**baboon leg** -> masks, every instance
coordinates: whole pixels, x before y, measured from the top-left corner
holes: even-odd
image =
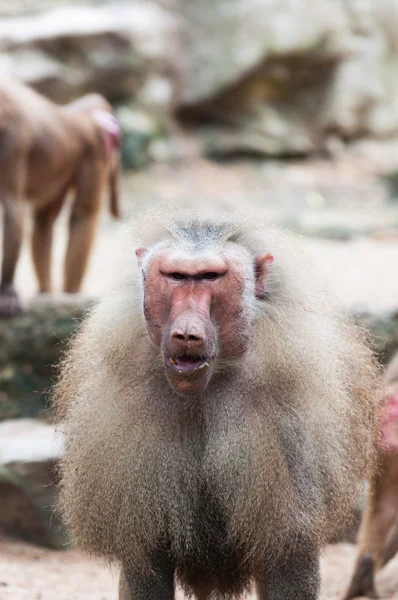
[[[360,554],[356,562],[354,573],[347,591],[344,597],[344,600],[350,600],[357,597],[365,596],[369,598],[378,598],[375,588],[374,580],[375,570],[375,562],[372,556],[365,554]]]
[[[51,261],[52,249],[53,229],[54,223],[62,207],[66,193],[64,192],[50,203],[43,207],[34,210],[33,219],[32,250],[33,263],[38,281],[40,293],[51,292]]]
[[[382,554],[380,561],[380,568],[387,564],[395,555],[398,551],[398,525],[396,521],[392,530],[389,535]]]
[[[398,500],[391,497],[383,497],[379,494],[369,499],[364,515],[363,520],[359,534],[359,544],[358,555],[354,569],[354,573],[348,589],[344,597],[347,600],[362,596],[366,596],[370,598],[377,598],[374,580],[375,570],[382,558],[385,543],[389,531],[396,519],[396,504]]]
[[[260,600],[305,600],[316,600],[318,597],[320,586],[319,553],[318,549],[309,547],[306,543],[296,548],[289,557],[280,564],[275,566],[266,573],[267,586],[260,588]]]
[[[76,196],[72,209],[69,226],[69,240],[66,254],[65,267],[64,290],[69,293],[75,293],[79,291],[85,273],[97,226],[101,203],[101,198],[104,188],[104,169],[93,160],[82,165],[77,181]]]
[[[3,230],[2,261],[0,291],[0,316],[9,316],[18,312],[21,310],[21,305],[14,287],[14,279],[17,263],[20,253],[22,243],[23,231],[23,208],[21,191],[23,183],[21,171],[20,179],[18,179],[18,165],[8,165],[8,169],[12,169],[11,175],[11,180],[7,182],[7,177],[5,174],[0,190],[0,201],[3,211]],[[0,177],[3,172],[3,168],[0,164]]]
[[[369,495],[368,501],[362,521],[358,537],[358,555],[353,576],[348,589],[344,597],[347,600],[361,596],[366,596],[370,598],[377,598],[374,581],[375,569],[383,564],[383,557],[386,540],[390,531],[397,519],[398,507],[398,496],[395,483],[395,474],[392,468],[387,459],[376,474],[370,488],[375,492]]]
[[[155,573],[145,573],[136,571],[132,569],[124,568],[121,573],[119,583],[119,600],[174,600],[175,593],[174,578],[174,572],[169,564],[162,564],[157,568]]]

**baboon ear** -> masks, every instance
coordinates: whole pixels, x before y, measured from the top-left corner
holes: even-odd
[[[143,247],[139,247],[135,252],[136,255],[138,260],[138,264],[141,269],[142,267],[143,261],[147,253],[147,249]]]
[[[265,291],[267,279],[269,275],[274,258],[271,254],[267,253],[268,254],[262,254],[257,256],[255,262],[255,294],[257,298],[261,298]]]

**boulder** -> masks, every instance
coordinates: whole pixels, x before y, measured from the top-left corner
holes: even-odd
[[[398,6],[395,0],[386,0],[381,3],[352,0],[304,0],[300,2],[293,0],[219,0],[216,4],[210,0],[186,3],[187,38],[187,69],[179,113],[183,119],[204,123],[204,150],[210,156],[230,156],[237,153],[269,155],[297,155],[327,148],[330,134],[348,138],[366,134],[380,136],[398,133],[398,55],[396,32],[398,24]]]
[[[146,166],[152,158],[150,151],[150,147],[152,142],[162,135],[161,123],[157,121],[156,117],[150,115],[148,111],[144,111],[138,107],[131,105],[125,105],[117,107],[116,116],[123,132],[123,142],[121,155],[123,168],[142,168]]]
[[[0,17],[7,17],[20,16],[26,14],[33,14],[65,4],[65,0],[14,0],[11,2],[8,0],[0,0]],[[90,4],[101,3],[103,0],[85,0],[84,4]],[[82,4],[82,0],[68,0],[68,4],[71,5],[75,4],[77,5]]]
[[[75,331],[86,310],[91,306],[93,299],[81,296],[59,295],[61,296],[42,296],[31,302],[21,314],[8,319],[0,319],[0,420],[22,417],[50,416],[47,405],[47,395],[55,377],[54,365],[58,362],[65,349],[66,342]]]
[[[17,77],[52,99],[62,103],[73,99],[87,92],[98,91],[115,103],[123,98],[142,97],[142,102],[168,112],[173,102],[178,75],[177,46],[179,38],[179,22],[174,13],[154,2],[137,1],[132,3],[118,2],[100,5],[78,6],[69,5],[57,6],[51,10],[33,15],[10,18],[0,18],[0,75]]]
[[[63,547],[66,541],[56,510],[56,464],[63,452],[63,440],[54,426],[31,419],[18,419],[0,423],[0,532],[8,534],[12,534],[37,543],[54,547]]]
[[[398,5],[396,1],[348,0],[204,0],[162,0],[108,1],[83,0],[84,7],[73,1],[68,3],[57,0],[21,0],[6,3],[0,0],[0,76],[15,76],[56,101],[65,102],[92,90],[102,93],[114,103],[132,105],[164,124],[168,124],[175,110],[182,120],[198,123],[203,134],[203,151],[210,156],[222,157],[240,153],[279,156],[301,155],[320,150],[329,150],[337,138],[348,139],[364,135],[381,136],[398,135],[398,45],[396,40]],[[130,138],[128,154],[140,154],[127,131]],[[25,9],[33,14],[20,16]]]

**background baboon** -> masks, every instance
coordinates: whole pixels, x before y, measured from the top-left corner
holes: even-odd
[[[23,200],[28,200],[33,208],[33,228],[32,247],[33,261],[39,284],[39,292],[48,292],[51,288],[50,276],[52,233],[54,222],[60,212],[68,191],[74,189],[75,197],[71,212],[69,240],[66,254],[64,288],[66,292],[78,292],[87,264],[95,230],[102,196],[107,182],[110,186],[112,215],[118,216],[118,182],[120,133],[110,106],[102,96],[95,94],[88,95],[76,102],[63,107],[56,105],[22,84],[9,80],[3,80],[0,84],[0,202],[3,209],[3,251],[0,290],[0,314],[10,314],[19,310],[20,306],[13,282],[21,246],[23,229]]]
[[[378,370],[361,335],[341,314],[307,271],[302,250],[290,237],[261,224],[261,220],[227,216],[151,215],[135,226],[138,266],[123,259],[124,271],[107,298],[95,308],[73,344],[55,393],[54,404],[65,418],[66,454],[62,464],[61,504],[73,538],[85,551],[117,562],[121,567],[120,599],[171,600],[174,596],[174,574],[185,588],[200,598],[236,596],[254,580],[261,599],[316,599],[319,586],[318,554],[320,545],[343,524],[374,453]]]
[[[396,354],[387,367],[385,374],[385,383],[386,393],[389,400],[385,407],[382,418],[383,432],[383,439],[378,451],[377,462],[377,468],[374,472],[370,482],[368,502],[362,520],[358,537],[359,549],[353,577],[345,597],[347,600],[360,596],[377,597],[374,579],[376,569],[380,569],[394,556],[398,549],[398,354]]]

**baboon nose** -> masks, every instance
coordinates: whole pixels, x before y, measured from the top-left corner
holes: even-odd
[[[171,335],[172,339],[176,342],[197,346],[205,342],[205,335],[203,331],[199,328],[194,325],[189,324],[185,327],[176,327],[172,329]]]

